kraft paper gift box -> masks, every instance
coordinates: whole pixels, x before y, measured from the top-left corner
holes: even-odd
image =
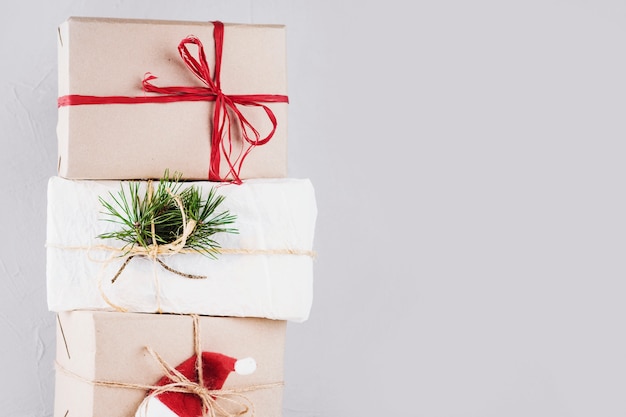
[[[214,378],[216,384],[226,377],[221,390],[232,391],[235,395],[224,394],[227,399],[217,399],[217,404],[235,411],[247,406],[259,417],[278,417],[282,415],[282,389],[286,322],[282,321],[253,318],[199,317],[197,330],[200,345],[194,345],[194,321],[192,317],[178,315],[82,311],[57,313],[56,373],[54,417],[133,417],[139,409],[147,416],[170,415],[158,409],[173,402],[164,400],[160,401],[149,400],[147,411],[145,399],[151,390],[140,386],[155,386],[164,376],[164,371],[149,349],[160,356],[166,364],[174,368],[194,357],[197,350],[217,356],[224,355],[231,361],[252,362],[257,364],[245,372],[215,369],[220,363],[207,361],[203,352],[204,381]],[[239,404],[231,403],[228,399],[237,400]],[[253,415],[250,411],[242,416]],[[130,384],[138,384],[135,389]]]
[[[227,210],[238,217],[233,225],[238,229],[238,234],[222,233],[212,235],[224,251],[215,259],[196,253],[179,253],[161,258],[170,267],[187,274],[202,275],[205,279],[191,279],[169,272],[147,257],[132,258],[115,282],[110,282],[125,260],[120,249],[125,243],[112,239],[97,239],[98,235],[116,230],[119,225],[106,220],[99,197],[109,200],[120,191],[123,181],[70,180],[59,177],[51,177],[48,186],[47,237],[47,296],[49,310],[62,311],[79,309],[114,310],[121,308],[135,312],[149,312],[190,313],[219,316],[260,317],[301,322],[308,318],[312,302],[313,264],[313,238],[317,211],[312,183],[305,179],[265,179],[247,180],[241,185],[219,183],[216,192],[226,197],[216,212]],[[204,198],[216,183],[201,181],[180,183],[182,189],[193,185],[202,190]],[[147,182],[138,182],[144,190]]]
[[[228,112],[232,143],[224,130],[223,151],[210,143],[221,139],[212,136],[215,102],[204,99],[215,99],[215,94],[208,92],[209,80],[202,80],[191,71],[178,53],[180,41],[193,34],[203,45],[210,75],[203,76],[216,82],[216,51],[214,37],[214,24],[210,22],[193,22],[72,17],[59,26],[58,41],[58,175],[75,179],[136,179],[159,178],[166,169],[183,172],[186,179],[217,179],[208,177],[212,150],[221,154],[219,171],[220,179],[232,179],[224,151],[229,152],[232,164],[239,164],[248,144],[241,139],[240,119],[231,107]],[[222,93],[235,100],[241,99],[236,107],[263,139],[272,132],[271,118],[261,106],[241,104],[244,95],[273,96],[269,98],[252,98],[248,100],[267,107],[276,118],[276,131],[267,143],[253,148],[241,166],[240,178],[281,178],[287,176],[287,102],[272,102],[287,99],[286,52],[285,27],[280,25],[224,24],[222,61],[219,79]],[[177,91],[145,92],[142,83],[147,73],[156,78],[148,81],[160,87],[175,87]],[[200,59],[195,45],[187,44],[190,57],[198,63]],[[88,96],[86,100],[97,104],[85,104],[76,96]],[[153,97],[166,102],[143,102]],[[180,94],[181,88],[194,90]]]

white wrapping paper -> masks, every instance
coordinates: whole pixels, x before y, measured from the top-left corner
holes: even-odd
[[[88,310],[114,310],[119,307],[135,312],[191,313],[216,316],[259,317],[300,322],[308,318],[312,301],[313,259],[312,254],[315,223],[317,212],[313,187],[307,179],[262,179],[248,180],[242,185],[218,184],[205,181],[184,183],[183,187],[193,184],[201,188],[205,197],[210,187],[218,185],[217,193],[227,196],[217,211],[228,210],[237,216],[235,225],[239,234],[220,233],[214,236],[223,249],[250,250],[249,254],[219,254],[217,260],[195,253],[181,253],[160,258],[171,267],[187,274],[204,275],[207,279],[190,279],[168,272],[152,260],[142,257],[132,258],[115,283],[110,282],[124,261],[119,252],[101,249],[102,245],[122,247],[123,241],[97,239],[98,234],[118,230],[119,226],[107,220],[98,196],[110,199],[109,192],[118,195],[121,181],[66,180],[60,177],[51,177],[48,186],[47,251],[47,288],[48,306],[51,311]]]

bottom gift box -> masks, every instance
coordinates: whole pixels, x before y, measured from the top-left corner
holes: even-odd
[[[57,336],[55,398],[55,417],[162,417],[235,416],[282,417],[283,371],[286,322],[259,318],[242,318],[90,311],[57,312]]]

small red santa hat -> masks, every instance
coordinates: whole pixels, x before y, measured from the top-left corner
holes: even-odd
[[[166,391],[157,395],[149,395],[143,400],[134,417],[202,417],[202,402],[196,394]],[[248,375],[256,371],[256,361],[252,358],[236,359],[219,353],[209,352],[202,352],[202,366],[204,385],[208,390],[218,390],[222,388],[228,376],[232,372],[242,375]],[[196,367],[196,354],[175,368],[179,372],[191,381],[198,382]],[[165,376],[157,382],[156,386],[162,386],[173,382],[169,377]]]

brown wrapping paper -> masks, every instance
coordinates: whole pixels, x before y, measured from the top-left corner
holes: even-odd
[[[61,106],[58,111],[58,174],[73,179],[131,179],[160,178],[166,169],[182,172],[185,179],[208,179],[213,102],[175,102],[171,103],[110,104]],[[159,77],[153,82],[159,86],[204,87],[203,83],[185,66],[177,51],[179,41],[192,34],[202,41],[212,75],[215,67],[215,52],[212,23],[91,18],[72,18],[60,25],[58,36],[58,97],[70,95],[111,96],[136,96],[155,95],[143,91],[141,82],[147,72]],[[221,79],[222,91],[228,95],[270,94],[287,95],[285,27],[280,25],[225,24]],[[287,176],[287,103],[264,103],[274,112],[278,123],[276,132],[268,143],[254,148],[245,160],[240,178],[281,178]],[[240,110],[264,137],[273,127],[263,109],[239,106]],[[238,129],[233,129],[233,159],[240,151],[242,144]],[[220,174],[224,176],[229,170],[222,156]]]
[[[57,318],[57,363],[54,416],[109,417],[133,417],[148,392],[137,389],[97,386],[86,381],[110,381],[153,385],[163,376],[163,371],[144,347],[149,346],[168,363],[174,367],[194,355],[193,319],[189,316],[85,311],[59,312]],[[286,322],[273,320],[253,318],[233,318],[200,316],[200,343],[203,351],[217,352],[236,358],[252,357],[256,360],[257,370],[249,375],[229,374],[223,389],[247,387],[282,382]],[[269,417],[280,417],[282,413],[282,386],[275,386],[243,393],[253,404],[256,416]]]

